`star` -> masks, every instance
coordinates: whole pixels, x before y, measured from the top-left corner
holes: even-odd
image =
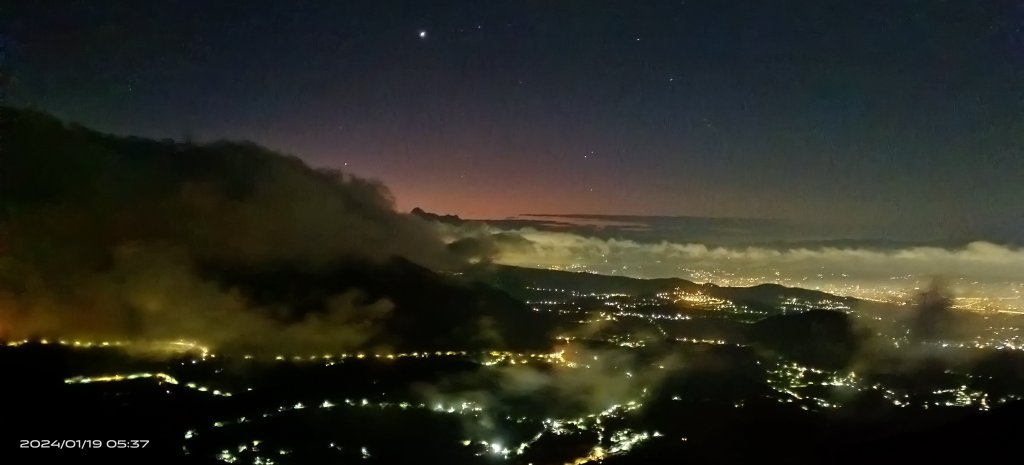
[[[420,30],[418,33],[419,38],[424,39],[427,37],[427,32],[424,30]]]

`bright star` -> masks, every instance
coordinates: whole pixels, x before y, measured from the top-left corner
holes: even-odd
[[[425,39],[427,35],[427,33],[425,30],[421,30],[418,32],[418,36],[422,39]]]

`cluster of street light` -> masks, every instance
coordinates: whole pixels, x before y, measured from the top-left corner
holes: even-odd
[[[174,377],[168,374],[160,372],[153,373],[147,372],[138,372],[140,373],[117,374],[94,376],[77,376],[64,379],[64,384],[76,384],[107,383],[149,379],[155,380],[159,384],[164,384],[179,385],[200,392],[208,393],[215,396],[231,397],[232,393],[228,391],[220,389],[216,389],[191,382],[181,383]]]
[[[151,351],[192,358],[192,363],[216,363],[224,360],[330,366],[347,362],[388,363],[395,360],[465,359],[488,369],[517,365],[541,364],[570,369],[598,369],[598,355],[560,345],[582,339],[575,335],[559,336],[560,348],[551,352],[443,350],[392,352],[340,352],[293,354],[215,354],[211,348],[192,340],[145,341],[50,339],[7,341],[6,346],[14,348],[33,343],[64,346],[74,349],[111,348],[128,352]],[[869,381],[861,374],[844,370],[825,370],[782,359],[768,363],[766,382],[776,401],[812,411],[842,408],[852,392],[875,392],[898,408],[974,408],[982,410],[1022,397],[1014,395],[994,396],[964,384],[916,394]],[[535,291],[558,293],[566,298],[531,302],[535,310],[583,316],[575,322],[613,322],[628,318],[648,319],[667,339],[689,344],[740,345],[723,338],[670,336],[658,322],[694,319],[689,313],[665,311],[666,306],[719,311],[735,315],[760,312],[702,292],[675,290],[641,298],[613,293],[583,293],[564,289],[530,288]],[[644,395],[601,411],[570,418],[519,418],[515,421],[539,424],[539,432],[508,444],[492,437],[475,437],[461,441],[465,447],[476,448],[477,455],[510,458],[524,455],[543,437],[594,433],[597,438],[586,454],[566,462],[580,465],[627,453],[639,445],[663,435],[659,432],[619,426],[628,414],[643,407]],[[468,400],[433,402],[408,400],[396,401],[379,398],[331,398],[313,403],[291,402],[258,410],[255,414],[222,419],[185,431],[186,446],[208,428],[224,428],[284,415],[300,415],[307,410],[357,409],[372,410],[423,410],[442,415],[458,415],[480,423],[491,413],[484,404]],[[71,377],[63,381],[70,385],[123,382],[141,380],[187,388],[219,397],[232,397],[232,392],[184,381],[166,371],[148,371]],[[922,342],[923,346],[954,350],[965,349],[1024,350],[1024,340],[1019,327],[993,324],[992,331],[973,340]],[[258,439],[217,451],[214,458],[225,463],[237,463],[245,457],[255,465],[275,465],[293,452],[287,449],[265,450]],[[790,297],[780,304],[794,312],[817,308],[856,312],[839,300],[810,301]],[[611,329],[614,334],[601,336],[600,341],[623,350],[647,348],[650,341]],[[895,347],[913,343],[904,329],[891,337]],[[586,297],[599,300],[597,308],[583,309],[572,301]],[[367,446],[360,446],[358,455],[366,460],[372,456]],[[627,379],[635,376],[627,367],[616,367]],[[745,400],[734,402],[735,408],[744,408]],[[632,383],[645,378],[639,375]]]

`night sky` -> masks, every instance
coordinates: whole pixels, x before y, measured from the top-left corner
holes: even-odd
[[[8,92],[9,104],[39,108],[71,121],[114,133],[193,140],[248,139],[299,156],[313,165],[338,168],[385,181],[396,197],[397,207],[492,218],[525,213],[576,213],[766,217],[950,231],[965,236],[1024,238],[1024,5],[1008,1],[814,1],[533,2],[163,1],[4,2],[0,14],[16,82]]]

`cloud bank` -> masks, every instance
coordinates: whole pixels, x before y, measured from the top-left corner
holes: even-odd
[[[468,254],[477,254],[473,259],[510,265],[583,271],[643,278],[676,277],[727,285],[751,285],[767,282],[816,289],[867,298],[880,298],[886,295],[909,295],[936,276],[945,276],[956,296],[985,298],[1011,306],[1016,306],[1024,289],[1024,249],[985,242],[973,242],[958,248],[913,246],[891,249],[860,247],[812,247],[712,246],[700,243],[640,242],[631,240],[589,237],[567,232],[545,231],[529,228],[507,230],[480,224],[467,223],[462,225],[438,224],[442,234],[452,246]]]
[[[311,169],[300,161],[250,144],[223,142],[201,145],[108,136],[79,127],[67,126],[48,116],[27,111],[4,109],[6,131],[0,177],[0,337],[17,338],[35,334],[77,336],[152,338],[185,336],[220,345],[244,345],[255,339],[276,347],[307,345],[342,349],[359,345],[374,335],[393,308],[388,298],[369,298],[358,288],[323,297],[327,303],[319,313],[294,316],[283,306],[257,306],[238,290],[218,280],[217,269],[293,269],[314,274],[340,262],[381,263],[400,256],[422,265],[442,268],[455,262],[434,230],[421,219],[395,212],[391,195],[381,183],[338,172]]]

